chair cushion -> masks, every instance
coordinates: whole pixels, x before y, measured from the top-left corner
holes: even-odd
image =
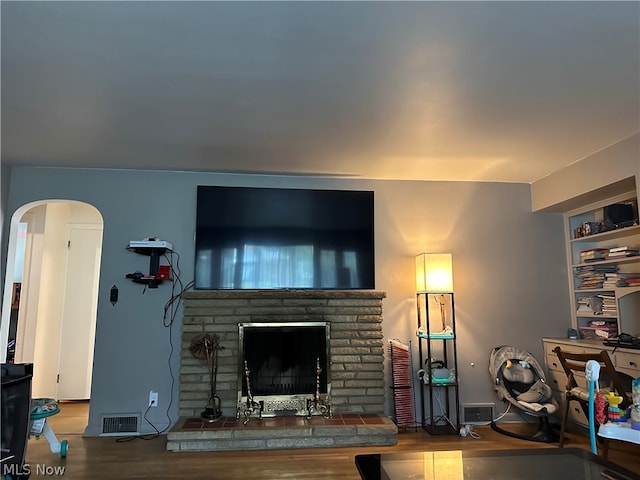
[[[549,403],[541,404],[536,402],[532,403],[522,401],[518,401],[518,403],[527,409],[531,411],[538,412],[545,412],[548,414],[554,414],[558,410],[558,406],[554,403]]]
[[[568,393],[569,397],[573,397],[582,401],[587,402],[589,401],[589,389],[581,387],[573,387]],[[598,391],[602,395],[606,402],[609,392],[609,389],[603,388]]]
[[[549,400],[552,395],[552,391],[550,387],[540,379],[529,388],[529,390],[517,396],[516,400],[528,403],[543,403]]]

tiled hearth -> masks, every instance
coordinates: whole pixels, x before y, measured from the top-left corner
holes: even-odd
[[[167,448],[171,450],[222,450],[336,446],[383,445],[396,444],[397,428],[384,414],[384,356],[382,326],[382,306],[383,292],[367,291],[313,291],[267,290],[263,291],[198,291],[184,293],[184,312],[182,332],[179,410],[180,419],[169,433]],[[278,417],[260,419],[253,416],[247,425],[236,420],[240,365],[238,323],[259,323],[282,322],[327,322],[330,326],[329,350],[332,418]],[[208,377],[206,365],[191,355],[189,349],[192,339],[203,332],[217,335],[223,348],[219,351],[216,395],[220,400],[224,420],[210,424],[202,422],[199,417],[208,401]]]
[[[178,423],[171,431],[167,449],[173,451],[196,451],[255,450],[301,448],[382,445],[394,445],[397,441],[397,427],[389,418],[379,415],[338,414],[328,419],[321,417],[308,418],[297,416],[288,416],[259,419],[252,419],[245,425],[235,418],[224,418],[218,422],[206,423],[197,418],[188,418]]]

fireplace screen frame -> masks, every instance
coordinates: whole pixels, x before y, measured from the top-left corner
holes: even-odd
[[[306,322],[244,322],[238,324],[239,342],[238,389],[238,412],[246,410],[246,405],[252,400],[260,405],[260,411],[255,413],[262,417],[289,416],[308,416],[318,414],[308,407],[312,402],[330,405],[331,389],[330,322],[322,321],[308,321]],[[282,395],[278,394],[269,395],[253,394],[251,400],[243,390],[246,385],[244,359],[245,359],[244,344],[245,328],[285,328],[287,327],[325,327],[325,363],[319,367],[324,370],[326,377],[326,392],[318,391]],[[248,378],[251,382],[251,373]]]

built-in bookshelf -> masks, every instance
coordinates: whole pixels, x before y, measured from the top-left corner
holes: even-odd
[[[568,247],[567,252],[573,327],[578,330],[582,338],[603,340],[623,332],[635,335],[640,334],[640,226],[637,221],[638,215],[637,190],[601,200],[565,213],[565,227]],[[614,217],[622,211],[624,220]],[[631,210],[634,218],[628,219]]]

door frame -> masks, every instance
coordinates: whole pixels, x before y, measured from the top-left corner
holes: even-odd
[[[102,215],[96,207],[88,203],[73,200],[57,199],[48,199],[28,203],[16,209],[11,218],[4,286],[3,297],[2,310],[0,322],[0,361],[5,363],[7,356],[7,346],[11,313],[11,302],[13,281],[15,277],[15,262],[17,251],[16,244],[17,246],[18,225],[29,211],[39,206],[55,203],[75,204],[90,207],[95,216],[99,221],[96,226],[100,225],[100,229],[104,230],[104,223]],[[27,289],[23,289],[21,300],[22,304],[20,308],[23,310],[27,304],[28,296],[28,286]],[[96,288],[98,288],[100,274],[99,269],[94,280],[97,283]],[[68,221],[65,226],[66,231],[74,223]],[[95,308],[97,313],[97,295]],[[94,331],[94,338],[91,340],[95,342],[95,328]],[[99,247],[102,248],[102,239]],[[76,222],[77,224],[86,222]],[[20,322],[17,327],[20,328]]]

